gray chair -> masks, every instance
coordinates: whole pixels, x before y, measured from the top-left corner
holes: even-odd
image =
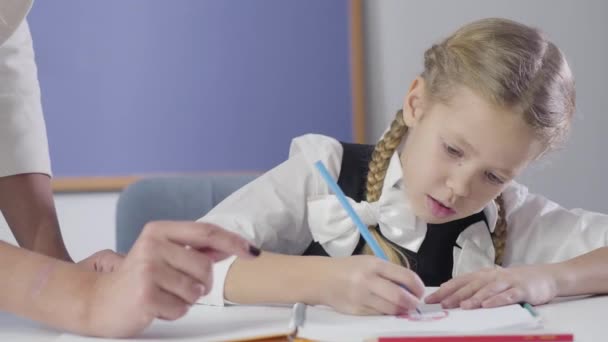
[[[227,175],[214,175],[146,178],[138,181],[129,186],[120,194],[117,206],[116,219],[116,231],[117,251],[121,253],[127,253],[139,235],[146,222],[157,220],[195,220],[205,215],[208,211],[233,192],[254,179],[258,175],[250,174],[229,174]]]

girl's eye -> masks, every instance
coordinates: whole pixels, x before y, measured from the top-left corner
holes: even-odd
[[[463,153],[459,150],[449,145],[444,143],[444,148],[448,155],[459,158],[463,156]]]
[[[490,172],[487,172],[486,175],[487,178],[491,183],[499,185],[503,184],[504,182],[501,178]]]

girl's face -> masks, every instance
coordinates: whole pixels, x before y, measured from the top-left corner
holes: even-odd
[[[425,96],[424,79],[418,78],[414,82],[405,100],[403,112],[406,125],[409,127],[406,140],[400,155],[408,197],[417,216],[428,223],[443,223],[466,217],[480,211],[503,190],[507,183],[520,173],[532,160],[542,152],[543,146],[535,137],[533,129],[526,124],[521,114],[494,106],[468,88],[463,86],[454,89],[453,95],[448,103],[430,103]]]

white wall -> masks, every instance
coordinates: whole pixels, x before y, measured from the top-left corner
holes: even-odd
[[[431,0],[420,1],[406,0],[365,0],[366,69],[368,97],[367,141],[376,141],[392,119],[414,77],[422,71],[423,53],[433,43],[443,38],[465,23],[485,17],[505,17],[541,28],[566,54],[576,79],[578,109],[570,141],[565,145],[563,150],[552,154],[542,162],[533,166],[520,180],[535,192],[541,193],[567,207],[579,207],[608,213],[608,201],[604,199],[608,189],[608,161],[604,147],[608,145],[608,116],[606,112],[608,108],[608,1],[598,0],[510,0],[465,0],[453,1]]]
[[[77,261],[82,259],[97,251],[108,248],[115,250],[116,245],[115,222],[115,215],[118,193],[102,193],[86,194],[59,194],[55,196],[57,211],[65,243],[73,259]],[[16,244],[15,240],[3,217],[0,214],[0,240]]]

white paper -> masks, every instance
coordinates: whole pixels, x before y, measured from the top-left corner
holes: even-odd
[[[326,341],[362,340],[368,337],[375,337],[387,335],[430,333],[477,333],[495,330],[524,329],[539,327],[539,321],[525,309],[518,305],[513,305],[498,308],[469,310],[454,309],[437,311],[433,308],[429,310],[423,310],[422,317],[414,311],[401,317],[389,316],[356,316],[344,315],[325,307],[307,307],[306,322],[299,331],[298,336],[304,338]]]
[[[287,334],[291,315],[291,307],[247,306],[231,306],[223,307],[200,305],[194,305],[186,316],[172,322],[157,320],[145,331],[135,338],[120,341],[140,341],[144,342],[159,341],[194,341],[198,342],[236,340],[260,336]],[[92,338],[68,334],[63,334],[56,341],[62,342],[117,341],[109,339]]]
[[[298,330],[298,337],[326,341],[359,341],[369,337],[397,335],[468,333],[481,333],[491,331],[515,329],[521,330],[540,326],[540,321],[519,305],[514,305],[490,309],[463,310],[459,309],[444,310],[437,305],[424,304],[420,307],[422,316],[414,311],[401,317],[389,316],[356,316],[341,314],[328,307],[306,307],[304,323]],[[201,305],[194,305],[186,316],[174,322],[156,321],[141,334],[130,341],[223,341],[284,334],[289,334],[292,309],[288,306],[235,306],[221,307]],[[96,339],[65,334],[56,341],[65,342],[108,341],[104,339]],[[428,288],[427,295],[436,289]]]

